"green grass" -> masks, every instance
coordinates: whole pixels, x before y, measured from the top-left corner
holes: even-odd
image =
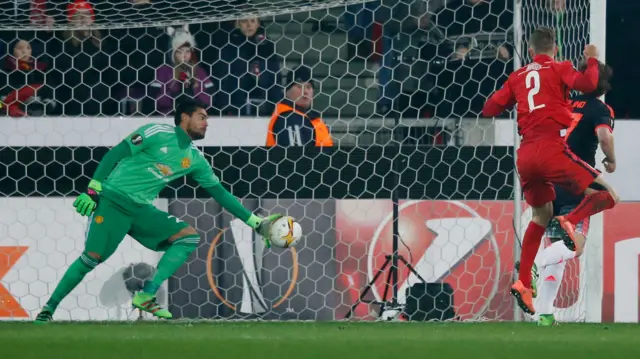
[[[541,328],[529,323],[363,323],[258,322],[166,323],[57,323],[44,325],[0,322],[0,358],[13,359],[101,359],[105,358],[158,359],[216,358],[249,359],[285,358],[307,359],[374,358],[397,359],[411,358],[448,359],[454,358],[477,359],[517,359],[534,358],[539,359],[640,358],[640,327],[636,324],[564,324],[559,327]]]

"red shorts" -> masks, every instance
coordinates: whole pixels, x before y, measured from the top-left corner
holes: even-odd
[[[554,185],[560,186],[577,195],[582,194],[600,173],[588,164],[580,159],[565,145],[555,142],[539,141],[521,146],[517,152],[517,168],[526,202],[533,207],[539,207],[555,199]]]

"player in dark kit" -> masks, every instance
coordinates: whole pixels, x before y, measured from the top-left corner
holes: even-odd
[[[578,158],[567,146],[560,132],[571,127],[573,121],[572,108],[569,98],[570,89],[589,94],[597,89],[599,67],[597,48],[593,45],[586,45],[584,52],[587,64],[585,71],[577,71],[569,61],[557,62],[553,59],[558,52],[553,29],[541,27],[533,32],[529,45],[529,52],[534,61],[511,74],[501,89],[492,95],[485,104],[483,114],[488,117],[494,117],[517,104],[517,122],[522,144],[517,151],[516,167],[519,173],[525,200],[532,207],[533,215],[524,235],[518,280],[513,285],[511,291],[520,306],[526,313],[535,314],[531,271],[546,228],[554,213],[552,201],[557,197],[553,185],[560,186],[572,193],[578,195],[585,193],[585,197],[575,209],[565,216],[558,216],[557,220],[570,238],[575,242],[574,228],[579,222],[594,214],[613,207],[618,200],[617,195],[593,167]]]
[[[603,163],[605,170],[609,173],[615,172],[616,164],[613,139],[614,115],[613,110],[598,98],[607,93],[611,87],[609,82],[612,75],[610,67],[601,63],[599,67],[599,81],[597,89],[593,93],[582,94],[572,99],[573,109],[573,121],[565,135],[565,140],[569,147],[579,158],[594,168],[596,164],[596,152],[599,144],[605,155]],[[538,325],[543,326],[551,326],[557,324],[553,312],[553,304],[559,290],[567,261],[582,255],[589,229],[589,216],[576,224],[575,234],[576,242],[570,240],[556,219],[551,220],[545,234],[552,244],[539,253],[535,261],[532,285],[535,289],[535,280],[538,276],[537,270],[541,271],[542,280],[535,305],[539,314]],[[568,215],[584,199],[584,195],[575,195],[559,186],[555,186],[556,198],[553,202],[554,216]],[[586,63],[582,63],[579,69],[583,72],[586,68]]]

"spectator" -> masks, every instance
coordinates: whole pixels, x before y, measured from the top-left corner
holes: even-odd
[[[311,109],[314,93],[314,83],[312,79],[311,72],[307,67],[301,66],[287,74],[286,98],[278,103],[270,121],[265,145],[269,147],[277,146],[305,146],[330,147],[333,143],[329,129],[321,118],[320,114]]]
[[[113,51],[114,43],[99,30],[88,28],[95,20],[95,13],[92,5],[84,0],[77,0],[67,6],[67,18],[72,29],[56,33],[51,41],[47,45],[47,52],[53,57],[55,70],[47,80],[55,82],[55,98],[62,108],[62,114],[69,116],[81,116],[116,115],[118,108],[117,103],[111,95],[111,87],[118,78],[117,70],[110,67],[110,55]]]
[[[156,108],[155,99],[148,92],[150,86],[156,79],[156,70],[165,63],[166,47],[168,36],[164,28],[154,27],[144,27],[140,28],[131,28],[115,29],[110,32],[118,41],[118,51],[110,57],[111,64],[119,73],[119,80],[115,87],[116,98],[120,101],[120,113],[127,116],[134,115],[150,115],[154,113]],[[103,11],[102,16],[108,16],[110,12],[118,21],[133,23],[140,17],[151,16],[156,9],[153,4],[147,0],[117,0],[123,2],[120,9],[106,7],[113,4],[102,3]]]
[[[430,35],[438,34],[437,46],[430,42],[424,43],[420,51],[420,57],[423,61],[412,67],[411,71],[420,79],[419,90],[411,96],[412,107],[418,108],[420,113],[428,113],[441,118],[454,117],[477,116],[481,111],[484,101],[504,80],[505,75],[511,71],[513,65],[508,62],[512,59],[509,47],[491,38],[505,38],[513,22],[511,13],[505,11],[511,2],[507,0],[447,0],[446,6],[441,8],[431,18]],[[405,116],[413,115],[405,112]]]
[[[44,86],[44,79],[47,66],[45,62],[39,61],[32,56],[32,51],[30,43],[24,40],[16,40],[12,46],[13,52],[4,59],[2,67],[8,78],[3,82],[8,84],[7,88],[2,91],[3,99],[3,104],[2,109],[4,113],[12,117],[16,117],[28,115],[33,116],[41,116],[55,109],[55,103],[52,99],[53,94],[50,88]]]
[[[174,111],[174,101],[184,96],[195,99],[209,108],[212,104],[212,94],[214,90],[214,84],[204,68],[198,64],[195,52],[195,40],[188,30],[187,25],[180,29],[169,28],[168,32],[171,37],[168,64],[162,65],[156,72],[156,79],[151,85],[152,96],[156,99],[156,110],[166,116]]]
[[[399,1],[379,0],[360,4],[349,5],[344,15],[344,21],[347,28],[349,57],[357,56],[368,60],[374,51],[374,41],[376,50],[380,50],[381,60],[378,72],[379,98],[376,111],[381,115],[385,115],[391,110],[397,107],[397,101],[401,91],[401,80],[398,71],[400,55],[400,48],[399,33],[413,33],[420,27],[426,27],[427,11],[436,6],[444,6],[444,0],[425,1],[421,0],[403,0]],[[374,35],[375,23],[379,24],[380,34]]]
[[[349,57],[359,56],[366,60],[373,53],[373,27],[376,22],[384,22],[377,10],[382,6],[380,0],[363,3],[360,3],[347,6],[343,18],[347,32],[348,38],[348,43]]]
[[[260,26],[260,21],[257,17],[237,21],[235,29],[230,33],[228,42],[222,48],[220,60],[214,70],[217,77],[221,79],[220,103],[224,108],[223,113],[229,115],[255,116],[260,115],[267,116],[273,112],[275,105],[282,97],[282,91],[279,85],[280,59],[275,52],[275,44],[266,37],[264,28]]]

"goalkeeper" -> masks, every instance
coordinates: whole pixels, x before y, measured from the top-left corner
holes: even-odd
[[[133,306],[160,318],[172,319],[172,314],[157,303],[156,294],[160,286],[182,266],[197,247],[200,239],[195,229],[181,220],[155,208],[152,202],[169,182],[190,174],[221,206],[256,230],[268,243],[270,224],[282,215],[275,214],[262,219],[251,213],[222,185],[202,153],[195,146],[192,141],[204,138],[207,128],[207,114],[203,107],[194,101],[188,100],[179,104],[175,116],[175,127],[163,124],[151,124],[140,127],[106,154],[97,168],[86,192],[79,195],[73,204],[77,212],[89,218],[84,252],[67,270],[54,292],[36,319],[37,323],[50,322],[59,304],[96,266],[105,261],[113,254],[127,233],[148,249],[165,252],[158,264],[154,278],[146,283],[142,291],[135,294],[132,301]]]

